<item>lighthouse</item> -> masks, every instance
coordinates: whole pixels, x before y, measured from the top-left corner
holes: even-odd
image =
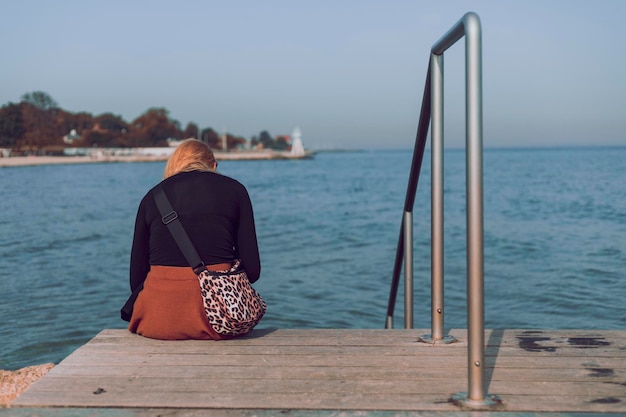
[[[301,130],[297,127],[292,131],[292,135],[293,141],[292,139],[291,157],[303,157],[305,154],[303,143],[301,137]]]

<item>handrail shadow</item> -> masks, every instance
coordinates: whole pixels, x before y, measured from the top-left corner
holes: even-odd
[[[488,348],[490,353],[495,352],[494,354],[485,355],[485,387],[487,392],[491,391],[490,390],[490,386],[498,357],[499,350],[502,343],[504,333],[504,329],[493,329],[490,333],[487,343]]]

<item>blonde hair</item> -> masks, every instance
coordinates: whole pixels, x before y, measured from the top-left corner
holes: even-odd
[[[178,145],[176,149],[170,157],[167,162],[164,173],[164,179],[184,171],[185,172],[197,170],[200,171],[214,171],[216,167],[216,161],[213,152],[207,144],[196,139],[187,139]]]

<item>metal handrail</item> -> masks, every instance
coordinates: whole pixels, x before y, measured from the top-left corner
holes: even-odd
[[[412,227],[412,214],[424,152],[426,144],[430,117],[431,95],[430,68],[429,64],[425,85],[420,114],[406,195],[402,220],[397,247],[391,286],[388,304],[385,328],[389,329],[393,328],[393,317],[400,277],[400,272],[403,261],[403,256],[408,259],[407,253],[410,257],[413,254],[412,239],[405,239],[405,233],[406,223],[410,222]],[[407,291],[405,287],[405,328],[413,328],[412,301],[412,291]],[[411,268],[408,275],[405,270],[405,283],[413,281],[412,268]],[[408,260],[404,265],[411,265]]]
[[[455,341],[452,336],[444,336],[443,279],[443,79],[443,53],[465,35],[466,79],[466,115],[467,263],[468,365],[468,391],[452,395],[454,401],[467,407],[480,408],[496,406],[500,401],[494,396],[487,395],[485,391],[484,340],[484,272],[482,154],[482,39],[479,16],[471,12],[466,14],[442,37],[432,47],[413,160],[395,264],[386,322],[386,328],[393,328],[393,311],[398,286],[400,266],[404,252],[405,276],[405,305],[411,304],[409,308],[405,308],[405,328],[412,328],[413,323],[412,290],[413,286],[412,261],[412,209],[424,149],[429,117],[432,125],[431,166],[431,325],[431,335],[422,336],[421,340],[430,343]]]

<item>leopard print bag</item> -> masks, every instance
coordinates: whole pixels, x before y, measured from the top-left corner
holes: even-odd
[[[230,336],[244,335],[253,329],[266,312],[266,303],[259,293],[251,286],[245,271],[241,266],[240,260],[236,260],[228,271],[210,271],[205,269],[198,275],[205,311],[211,326],[218,334]]]

